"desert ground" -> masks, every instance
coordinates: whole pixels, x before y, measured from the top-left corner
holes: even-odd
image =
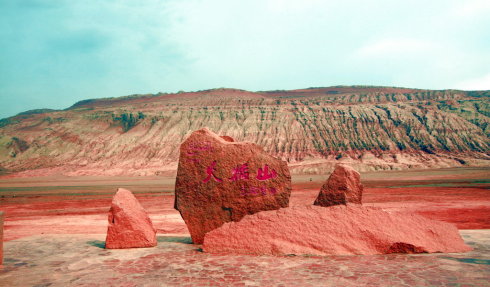
[[[360,175],[364,185],[363,204],[390,210],[408,210],[433,219],[454,223],[459,229],[466,243],[475,249],[471,252],[459,254],[386,255],[370,256],[235,256],[206,254],[196,245],[192,244],[186,227],[178,212],[173,207],[175,178],[159,176],[143,177],[33,177],[23,178],[3,176],[0,180],[0,210],[5,211],[4,236],[4,263],[0,270],[0,286],[179,286],[183,285],[192,286],[319,286],[490,286],[490,168],[452,168],[446,169],[370,172]],[[118,187],[130,189],[148,212],[158,232],[158,247],[120,250],[105,250],[104,244],[108,212],[112,197]],[[323,175],[297,175],[292,177],[293,189],[289,206],[312,204],[329,174]]]

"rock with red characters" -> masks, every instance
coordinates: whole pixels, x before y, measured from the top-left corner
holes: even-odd
[[[243,216],[261,211],[278,209],[288,206],[291,189],[290,175],[286,162],[277,159],[268,154],[258,145],[246,142],[236,142],[230,137],[217,135],[205,128],[194,132],[182,143],[180,150],[180,156],[175,189],[175,208],[179,210],[188,228],[194,243],[202,243],[205,234],[227,222],[241,220]]]
[[[157,245],[156,236],[156,232],[151,220],[145,210],[134,196],[130,190],[119,188],[113,198],[111,207],[109,213],[109,224],[107,232],[106,243],[105,247],[109,249],[135,248],[144,247],[152,247]]]
[[[464,242],[455,226],[451,224],[428,219],[419,215],[400,212],[387,212],[379,208],[348,204],[328,207],[311,206],[298,206],[271,211],[266,211],[244,217],[241,221],[226,223],[221,227],[206,234],[203,246],[204,252],[232,254],[277,255],[296,254],[329,255],[409,253],[454,252],[463,252],[471,250]]]
[[[317,198],[314,203],[314,205],[325,206],[323,207],[350,203],[361,204],[362,198],[363,186],[360,180],[360,174],[350,166],[343,164],[337,165],[325,184],[323,185]]]

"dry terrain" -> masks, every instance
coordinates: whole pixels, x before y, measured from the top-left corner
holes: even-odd
[[[189,236],[186,227],[178,212],[173,208],[175,178],[159,176],[145,177],[59,177],[9,178],[0,178],[0,210],[6,211],[5,239],[10,240],[32,235],[48,234],[85,233],[105,233],[107,226],[107,214],[112,197],[118,187],[131,189],[149,213],[159,233],[169,235]],[[362,173],[361,179],[366,188],[363,197],[363,204],[376,206],[389,210],[409,210],[434,219],[455,223],[460,229],[490,229],[490,168],[454,168],[448,169],[377,172]],[[295,175],[293,179],[293,188],[289,206],[312,204],[328,175]]]
[[[457,254],[355,256],[301,256],[291,257],[210,255],[202,252],[199,245],[192,245],[185,225],[177,211],[173,209],[175,177],[63,177],[13,178],[5,177],[0,180],[0,210],[6,211],[5,232],[5,263],[0,272],[0,286],[65,286],[69,285],[86,286],[183,286],[266,286],[276,285],[291,286],[299,284],[303,286],[370,286],[374,285],[409,286],[487,286],[490,279],[490,168],[454,168],[450,169],[374,172],[362,173],[362,181],[365,185],[364,204],[391,210],[407,209],[431,218],[454,223],[458,226],[465,241],[476,250],[469,253]],[[107,214],[111,199],[117,187],[124,187],[132,190],[149,213],[158,231],[158,247],[123,250],[103,250],[107,223]],[[311,204],[328,175],[293,175],[293,189],[290,205]]]
[[[381,87],[334,87],[284,91],[252,92],[230,89],[220,89],[172,94],[136,95],[125,97],[82,101],[65,110],[35,110],[0,120],[0,173],[17,173],[11,176],[98,175],[175,175],[180,143],[193,131],[206,126],[218,134],[231,136],[237,140],[257,143],[274,156],[287,161],[293,174],[323,174],[330,171],[336,162],[345,162],[362,171],[479,166],[490,166],[490,117],[489,91],[472,92],[452,90],[427,90]]]

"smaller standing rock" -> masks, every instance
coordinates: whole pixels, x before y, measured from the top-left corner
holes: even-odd
[[[362,198],[363,187],[360,181],[360,174],[351,167],[343,164],[336,165],[335,169],[326,182],[322,187],[318,196],[314,203],[316,205],[326,207],[336,205],[345,205],[348,203],[361,204]]]
[[[106,248],[111,249],[135,248],[144,247],[153,247],[157,245],[156,236],[156,231],[147,213],[132,193],[132,192],[126,189],[119,188],[113,198],[108,218],[109,223],[106,240]]]

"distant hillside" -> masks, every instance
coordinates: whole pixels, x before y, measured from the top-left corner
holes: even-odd
[[[22,172],[17,175],[43,175],[59,173],[74,175],[137,175],[172,174],[176,170],[180,144],[190,132],[205,126],[222,135],[229,135],[239,141],[251,141],[263,146],[267,151],[289,162],[292,173],[326,173],[336,162],[347,162],[361,170],[396,169],[479,165],[490,166],[490,91],[424,90],[387,87],[353,86],[332,87],[282,91],[251,92],[233,89],[219,89],[171,94],[137,95],[115,98],[84,100],[63,111],[37,110],[0,120],[0,172]]]

